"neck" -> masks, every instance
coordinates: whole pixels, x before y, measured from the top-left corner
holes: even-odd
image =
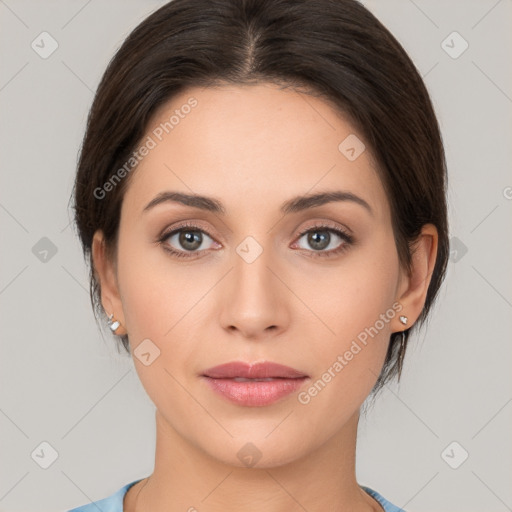
[[[141,512],[148,509],[154,512],[204,512],[223,512],[241,510],[245,512],[291,512],[309,510],[348,510],[360,512],[382,511],[382,507],[358,486],[355,475],[355,452],[359,412],[348,421],[342,430],[334,435],[325,443],[303,457],[280,466],[256,467],[238,467],[226,464],[212,457],[191,444],[174,430],[157,411],[156,416],[157,435],[155,465],[153,475],[130,488],[124,500],[124,512]]]

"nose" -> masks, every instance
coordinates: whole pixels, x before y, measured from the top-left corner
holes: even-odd
[[[286,280],[279,276],[280,272],[279,267],[272,259],[271,250],[264,250],[254,261],[249,262],[237,253],[233,256],[234,267],[228,275],[222,291],[220,319],[223,328],[233,334],[237,333],[242,337],[255,340],[261,340],[278,335],[288,328],[289,317],[288,302],[290,298],[290,292],[282,282]]]

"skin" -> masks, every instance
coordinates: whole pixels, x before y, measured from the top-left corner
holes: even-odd
[[[199,103],[140,163],[132,176],[122,205],[117,262],[106,259],[101,230],[95,233],[93,245],[94,265],[101,284],[103,307],[122,323],[116,334],[128,333],[132,352],[147,337],[161,352],[149,366],[132,356],[141,382],[156,407],[157,440],[154,473],[129,489],[123,505],[127,511],[254,511],[279,512],[324,510],[381,511],[381,506],[358,486],[355,475],[355,453],[359,409],[374,385],[382,367],[391,333],[405,329],[396,313],[368,343],[308,404],[300,404],[297,391],[264,408],[235,405],[209,389],[199,377],[203,370],[230,361],[274,361],[297,369],[312,377],[298,392],[306,390],[350,347],[353,340],[396,303],[411,326],[422,312],[437,250],[437,231],[433,225],[425,225],[417,244],[410,276],[400,267],[392,230],[389,204],[368,148],[352,162],[337,147],[350,134],[361,135],[323,100],[269,84],[187,89],[157,111],[149,124],[147,135],[192,96]],[[187,259],[171,256],[157,240],[160,233],[182,221],[196,222],[204,233],[201,247]],[[356,242],[334,257],[321,257],[301,231],[327,221],[329,227],[350,229]],[[283,215],[279,210],[282,203],[298,195],[346,189],[367,201],[374,214],[353,201],[332,202],[300,212]],[[222,215],[168,201],[144,213],[144,207],[163,190],[206,195],[221,200],[227,213]],[[248,235],[258,241],[264,252],[249,265],[235,250]],[[262,453],[255,467],[246,467],[236,454],[249,441]],[[346,242],[333,233],[325,254]],[[186,253],[175,234],[163,243]]]

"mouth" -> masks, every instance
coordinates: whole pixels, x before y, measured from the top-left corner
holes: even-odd
[[[242,362],[230,362],[207,370],[200,376],[211,389],[233,403],[244,406],[265,406],[276,402],[300,388],[309,377],[307,374],[293,368],[275,363],[267,362],[250,364]]]

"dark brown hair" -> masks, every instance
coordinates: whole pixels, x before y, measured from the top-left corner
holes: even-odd
[[[76,226],[90,270],[90,294],[94,312],[107,320],[101,304],[100,287],[93,266],[91,248],[94,231],[103,230],[107,252],[115,263],[121,204],[133,171],[117,184],[106,198],[98,198],[97,192],[126,162],[145,134],[149,120],[157,109],[187,87],[226,84],[270,83],[294,88],[321,97],[345,116],[362,135],[374,158],[391,208],[394,235],[401,266],[410,270],[412,247],[425,223],[435,224],[439,234],[437,257],[423,310],[417,322],[405,332],[407,342],[410,331],[425,322],[444,277],[449,253],[446,197],[447,181],[445,155],[439,127],[429,95],[419,73],[401,45],[367,9],[355,0],[173,0],[154,12],[131,32],[110,62],[98,87],[89,115],[80,155],[73,194]],[[372,392],[377,392],[392,376],[401,374],[399,359],[406,350],[400,346],[400,333],[393,333],[382,371]],[[129,354],[128,337],[122,336],[122,344]]]

